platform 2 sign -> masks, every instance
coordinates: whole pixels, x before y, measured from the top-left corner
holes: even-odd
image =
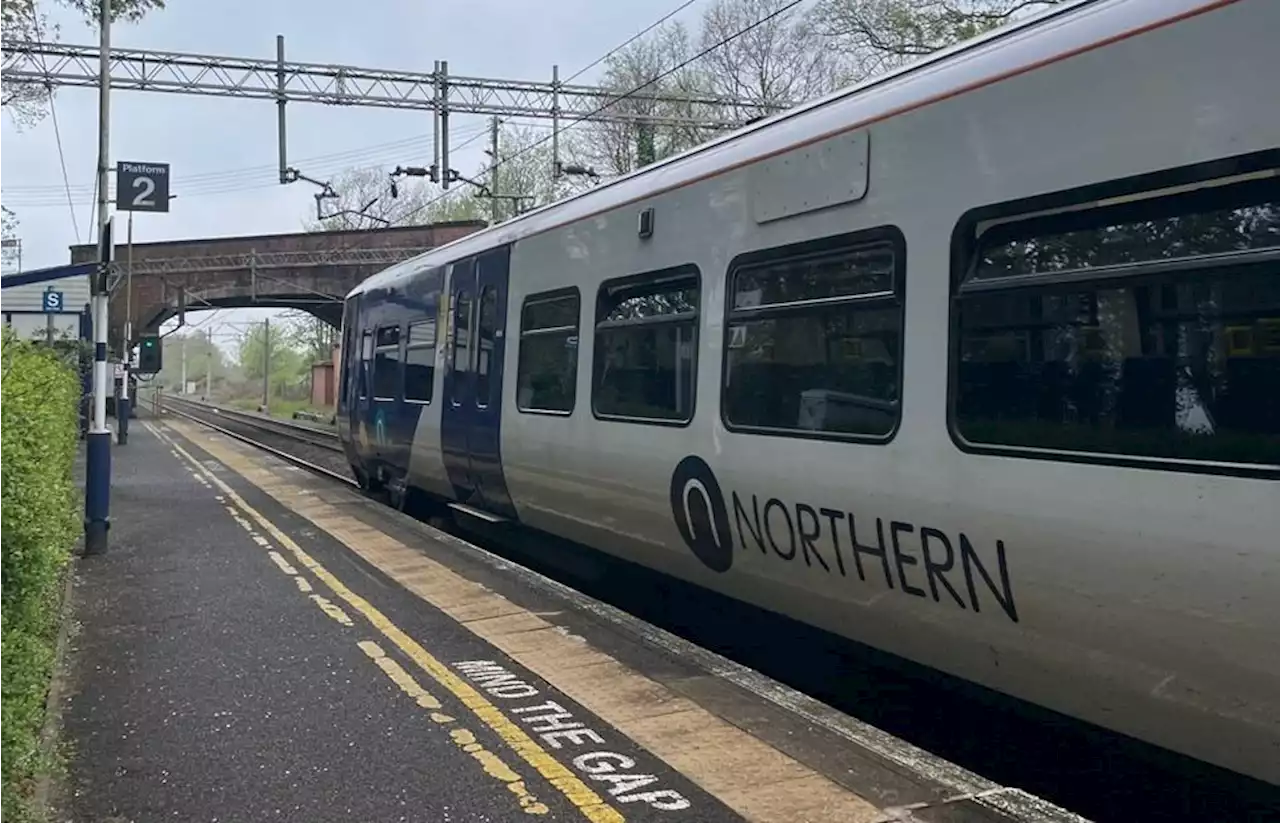
[[[116,208],[120,211],[145,212],[168,212],[170,196],[170,165],[166,163],[147,163],[118,161],[116,171]]]

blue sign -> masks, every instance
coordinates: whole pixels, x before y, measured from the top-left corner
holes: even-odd
[[[44,291],[42,298],[42,311],[45,313],[59,313],[63,311],[64,295],[62,291],[55,291],[51,286]]]

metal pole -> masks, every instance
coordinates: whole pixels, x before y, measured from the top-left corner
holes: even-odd
[[[439,183],[440,165],[441,161],[440,102],[442,98],[440,93],[441,85],[440,60],[435,60],[433,73],[435,78],[434,100],[436,104],[433,108],[432,116],[433,122],[433,155],[432,168],[433,174],[432,183]]]
[[[131,303],[132,276],[133,226],[134,213],[130,211],[128,216],[127,231],[125,287],[126,291],[126,318],[124,326],[123,357],[123,377],[120,397],[117,403],[117,442],[120,446],[128,443],[128,425],[132,410],[130,387],[132,340],[132,307]]]
[[[87,438],[85,506],[85,555],[105,554],[108,546],[111,442],[111,433],[106,424],[106,399],[109,383],[107,360],[109,297],[107,290],[108,265],[112,255],[111,219],[108,210],[109,117],[110,85],[110,0],[99,0],[100,49],[99,72],[99,129],[97,201],[101,269],[92,280],[91,300],[93,308],[94,360],[93,371],[94,403],[91,427]]]
[[[490,227],[499,223],[499,205],[497,181],[498,177],[499,151],[499,117],[493,116],[491,124],[491,153],[492,161],[489,185],[491,205]]]
[[[185,334],[179,339],[180,351],[180,377],[181,383],[178,394],[187,395],[187,366],[186,347],[185,342],[187,338]]]
[[[213,356],[212,329],[208,329],[206,333],[207,337],[207,356],[205,382],[205,393],[204,400],[208,402],[212,402],[211,383]]]
[[[553,65],[552,94],[552,170],[553,180],[557,180],[561,174],[561,168],[559,156],[559,117],[560,113],[559,102],[559,89],[560,85],[558,65]]]
[[[263,382],[263,412],[269,414],[270,365],[270,351],[271,347],[269,317],[264,320],[264,352],[263,365],[264,369]]]
[[[48,346],[52,347],[54,343],[55,333],[55,316],[52,312],[46,315],[46,341]]]
[[[288,182],[287,167],[286,110],[287,97],[285,91],[286,80],[284,39],[282,35],[277,35],[276,41],[277,49],[277,67],[276,71],[277,89],[278,123],[278,143],[279,175],[280,181],[283,185]]]
[[[450,181],[449,148],[448,78],[448,61],[441,61],[441,96],[439,106],[441,151],[441,189],[448,190]]]

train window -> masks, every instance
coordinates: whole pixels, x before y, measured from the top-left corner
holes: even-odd
[[[602,284],[597,300],[592,406],[596,415],[642,422],[685,423],[693,416],[699,310],[699,274],[695,266],[686,267],[611,281]]]
[[[517,408],[524,412],[563,414],[571,413],[575,405],[577,373],[578,369],[580,297],[578,290],[533,295],[526,299],[522,310],[517,383]]]
[[[481,291],[478,307],[476,366],[476,388],[475,401],[477,406],[481,408],[487,407],[492,400],[490,396],[493,384],[491,379],[492,359],[496,342],[498,324],[499,326],[497,290],[490,286],[486,286]]]
[[[397,388],[401,382],[400,363],[400,330],[398,326],[378,328],[375,337],[373,378],[374,400],[395,400]]]
[[[364,331],[361,336],[361,345],[359,355],[359,366],[358,389],[360,399],[366,399],[369,395],[371,380],[371,369],[373,354],[373,334],[369,331]]]
[[[954,427],[966,443],[1092,459],[1205,461],[1221,464],[1280,464],[1280,178],[1253,174],[1191,187],[1129,195],[1045,215],[996,224],[978,237],[960,234],[969,251],[956,259],[966,266],[955,299]]]
[[[459,291],[455,296],[452,367],[455,372],[469,372],[471,367],[470,348],[471,295],[465,291]]]
[[[900,416],[901,344],[903,317],[904,241],[896,229],[882,229],[746,254],[730,266],[722,413],[728,428],[814,437],[885,440],[894,432]]]
[[[430,319],[424,321],[408,324],[403,372],[404,378],[404,397],[407,402],[428,403],[432,400],[433,394],[436,336],[436,320]]]

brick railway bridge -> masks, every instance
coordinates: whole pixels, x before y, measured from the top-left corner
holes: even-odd
[[[155,329],[184,309],[272,307],[301,309],[337,327],[341,322],[343,298],[357,283],[390,265],[475,232],[487,225],[484,221],[461,221],[398,228],[264,235],[132,244],[132,319],[135,336]],[[126,316],[126,278],[116,277],[111,296],[109,344],[114,351],[120,347]],[[71,264],[96,261],[97,245],[71,246]],[[127,263],[126,245],[117,245],[114,254],[118,274],[124,275]]]

